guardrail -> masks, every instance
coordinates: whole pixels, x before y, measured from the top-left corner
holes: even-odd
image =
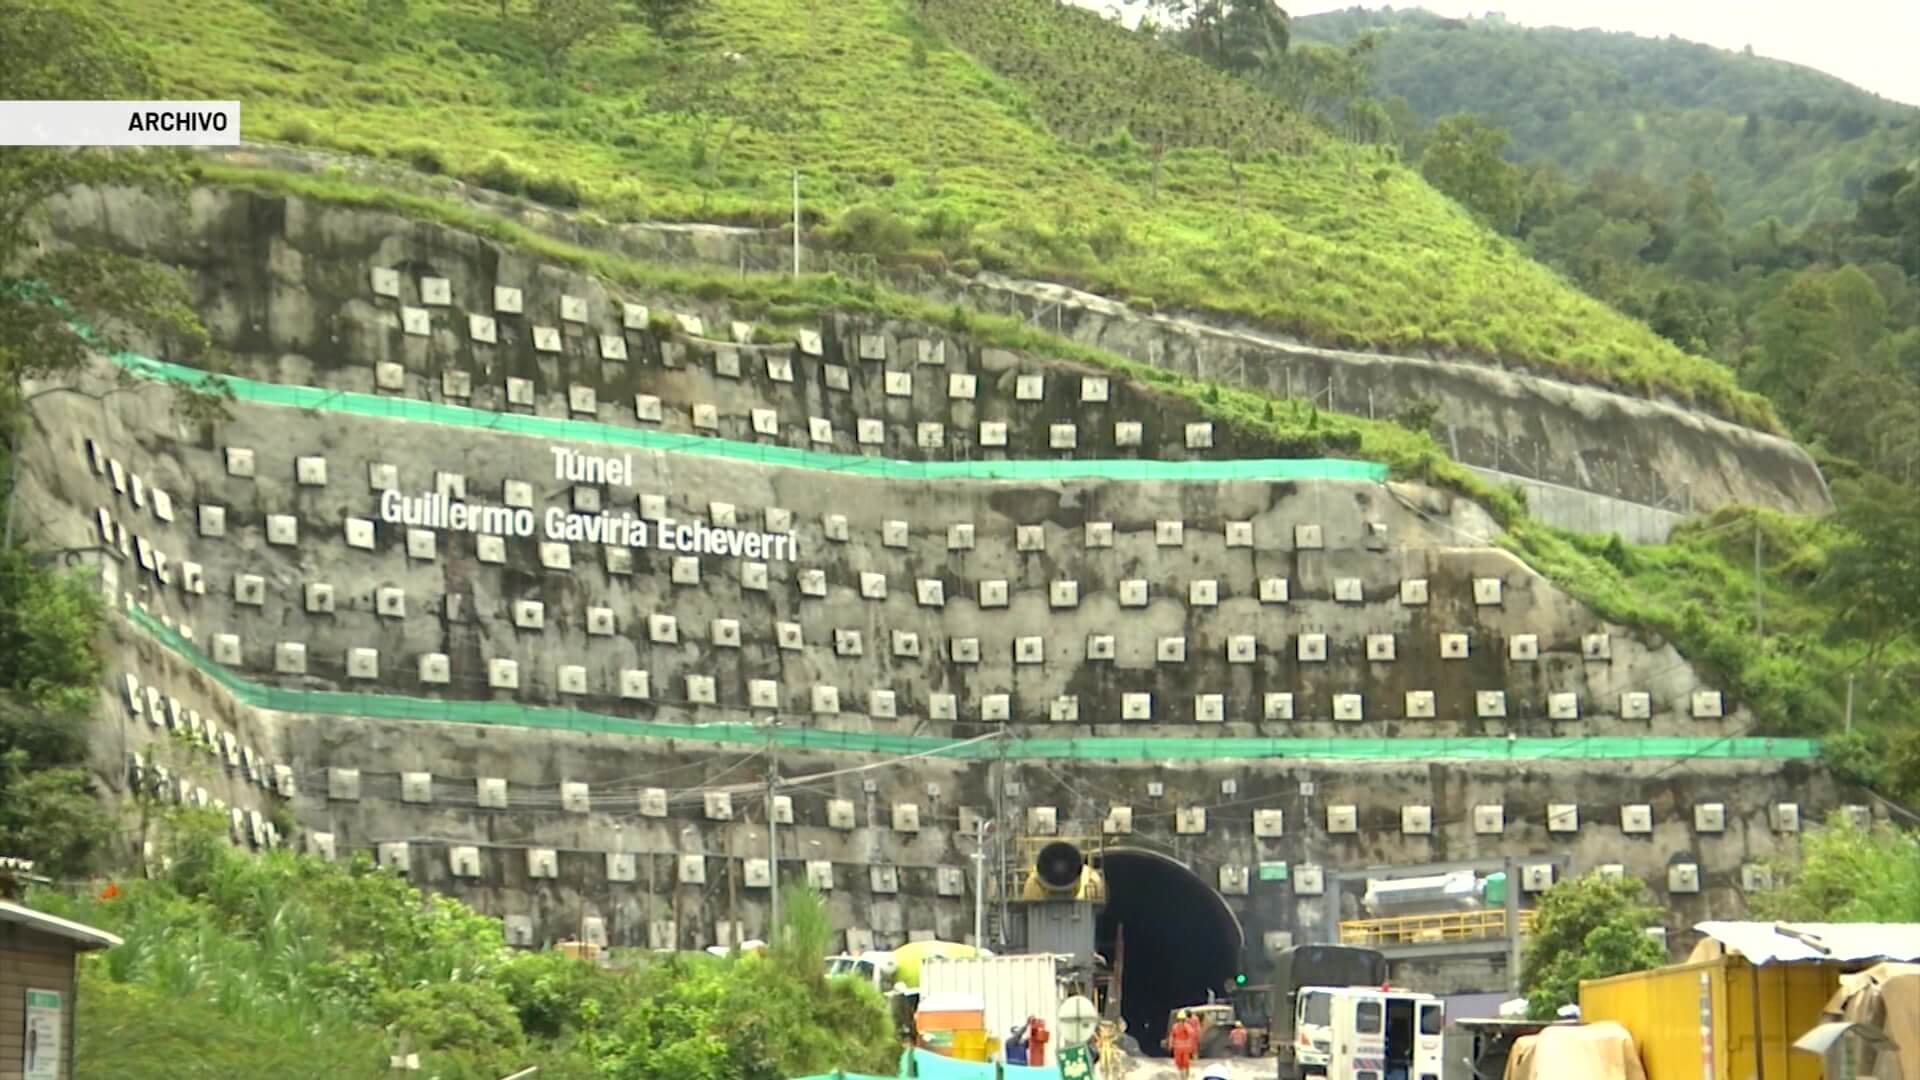
[[[1440,943],[1504,938],[1508,936],[1505,910],[1500,907],[1480,910],[1342,921],[1338,926],[1342,945],[1371,946],[1391,946]],[[1536,913],[1530,909],[1518,911],[1519,931],[1523,936],[1532,932]]]

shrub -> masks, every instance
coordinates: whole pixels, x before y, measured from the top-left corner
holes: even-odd
[[[549,174],[528,178],[525,189],[527,197],[551,206],[566,208],[575,208],[581,206],[582,196],[578,183],[571,177]]]
[[[445,163],[438,148],[430,144],[417,142],[407,144],[399,149],[396,156],[416,171],[430,175],[441,175],[445,170]]]
[[[1871,789],[1881,785],[1886,768],[1885,748],[1879,739],[1864,732],[1850,731],[1827,737],[1821,744],[1821,759],[1836,779],[1842,782]]]
[[[912,249],[913,231],[905,221],[888,210],[871,206],[858,206],[849,210],[830,234],[831,246],[839,250],[873,255],[882,258],[897,257]]]
[[[296,145],[311,145],[317,140],[317,132],[312,123],[303,118],[295,118],[282,123],[277,134],[282,141]]]
[[[504,154],[495,153],[476,171],[468,179],[484,188],[510,195],[521,195],[526,189],[528,177],[524,170]]]

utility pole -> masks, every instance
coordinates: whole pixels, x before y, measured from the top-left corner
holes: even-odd
[[[801,220],[798,170],[792,171],[792,213],[793,241],[792,245],[793,277],[798,278],[801,272]]]
[[[767,941],[770,946],[776,938],[780,922],[780,888],[775,806],[778,781],[778,744],[772,729],[779,721],[773,721],[768,728],[769,744],[769,765],[766,784],[766,814],[768,833],[769,879],[770,897],[770,920],[767,932]]]
[[[986,874],[986,835],[993,827],[993,823],[983,819],[976,823],[976,850],[972,856],[976,865],[974,919],[974,944],[976,948],[985,947],[985,896]]]
[[[1847,680],[1845,707],[1845,731],[1850,733],[1852,729],[1854,698],[1855,676],[1849,673]]]
[[[1762,535],[1757,514],[1754,523],[1754,600],[1756,615],[1756,632],[1758,637],[1764,638],[1764,604],[1761,580],[1762,554]]]
[[[1006,800],[1008,733],[1003,727],[999,734],[1000,753],[996,781],[996,820],[999,830],[996,845],[999,859],[997,891],[1000,899],[1000,941],[996,944],[1004,944],[1010,916],[1006,885],[1009,868],[1007,862],[1007,836],[1010,828],[1006,818]]]
[[[1520,882],[1516,874],[1517,866],[1513,857],[1509,855],[1504,858],[1503,874],[1505,878],[1503,895],[1506,927],[1508,937],[1507,958],[1508,978],[1511,994],[1516,997],[1521,996],[1521,950],[1518,897]]]

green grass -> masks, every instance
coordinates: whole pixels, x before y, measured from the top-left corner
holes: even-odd
[[[1608,620],[1654,632],[1672,643],[1696,668],[1722,680],[1754,714],[1757,733],[1779,735],[1818,735],[1842,727],[1848,674],[1858,676],[1854,726],[1866,731],[1891,731],[1910,724],[1908,709],[1920,672],[1920,649],[1912,641],[1894,646],[1873,666],[1861,663],[1867,643],[1831,631],[1845,599],[1822,587],[1828,553],[1849,538],[1832,520],[1735,507],[1680,525],[1665,545],[1638,545],[1550,528],[1523,516],[1509,521],[1501,543]],[[1754,536],[1761,537],[1761,566],[1755,576]]]
[[[1433,437],[1387,421],[1323,411],[1240,388],[1209,383],[1045,333],[1016,318],[936,303],[875,284],[829,275],[783,276],[668,266],[586,248],[462,204],[333,175],[297,174],[205,163],[200,170],[204,180],[270,193],[292,195],[331,204],[389,211],[458,228],[594,275],[613,285],[725,301],[736,316],[759,321],[758,332],[777,333],[837,310],[933,324],[969,336],[980,343],[1100,366],[1130,377],[1143,386],[1188,403],[1214,420],[1276,442],[1293,457],[1336,456],[1384,462],[1399,476],[1433,482],[1494,505],[1504,517],[1519,513],[1519,503],[1448,458]]]
[[[858,206],[899,225],[882,258],[989,268],[1081,284],[1149,309],[1209,311],[1329,345],[1435,351],[1521,366],[1638,393],[1661,393],[1743,422],[1778,430],[1770,408],[1710,360],[1687,355],[1538,266],[1377,149],[1338,144],[1264,103],[1243,86],[1052,0],[926,0],[926,12],[952,40],[917,22],[920,0],[710,0],[690,44],[671,52],[636,23],[576,52],[562,75],[548,75],[516,26],[501,23],[494,0],[425,0],[363,7],[347,0],[191,0],[172,6],[105,0],[100,4],[154,52],[175,97],[241,98],[247,137],[307,143],[389,158],[625,218],[698,219],[777,225],[789,215],[789,166],[799,165],[810,221],[836,222]],[[687,82],[676,63],[738,51],[741,109],[757,121],[695,156],[694,123],[649,106],[649,92]],[[1146,142],[1158,136],[1169,146],[1157,168]],[[957,45],[991,58],[997,73]]]

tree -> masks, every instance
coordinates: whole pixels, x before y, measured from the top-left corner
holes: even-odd
[[[1832,292],[1821,274],[1802,273],[1794,276],[1787,288],[1757,311],[1753,321],[1757,344],[1743,367],[1744,382],[1772,398],[1789,417],[1800,417],[1818,381],[1829,374],[1841,356],[1848,337]]]
[[[1848,535],[1829,554],[1822,582],[1831,594],[1842,598],[1842,606],[1832,622],[1832,632],[1866,642],[1866,662],[1870,663],[1894,644],[1920,635],[1920,506],[1904,488],[1882,476],[1869,474],[1838,486],[1839,520]]]
[[[1491,227],[1504,234],[1512,234],[1518,226],[1522,205],[1520,169],[1505,160],[1503,154],[1508,141],[1507,133],[1471,114],[1459,113],[1440,118],[1434,126],[1421,161],[1421,171],[1430,183],[1483,219]]]
[[[1862,829],[1838,814],[1825,826],[1807,831],[1802,837],[1799,863],[1781,865],[1774,888],[1750,898],[1749,906],[1755,918],[1796,921],[1869,922],[1920,922],[1920,835],[1882,824]]]
[[[1540,899],[1533,931],[1523,957],[1521,983],[1532,1019],[1552,1019],[1561,1007],[1577,1001],[1579,982],[1656,967],[1667,960],[1664,948],[1645,931],[1660,922],[1660,912],[1650,904],[1645,885],[1635,878],[1607,879],[1595,873],[1557,884]]]
[[[699,0],[634,0],[642,19],[654,35],[664,41],[675,42],[687,36],[692,30],[692,17],[698,7]]]
[[[619,16],[611,0],[534,0],[532,11],[524,24],[526,34],[550,72],[558,70],[572,50],[612,33],[619,26]]]
[[[1225,70],[1248,74],[1275,67],[1288,50],[1291,34],[1289,15],[1272,0],[1155,0],[1155,6],[1166,13],[1175,28],[1171,39],[1179,47]]]

